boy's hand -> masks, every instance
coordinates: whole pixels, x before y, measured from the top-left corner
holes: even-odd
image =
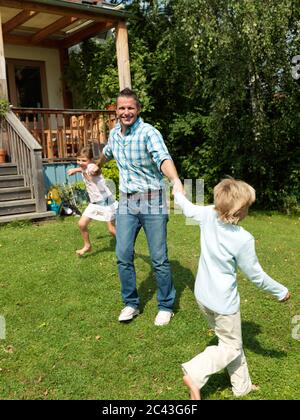
[[[173,188],[172,192],[173,194],[174,196],[174,194],[179,192],[184,194],[184,191],[183,186],[179,178],[177,178],[172,181]]]
[[[290,292],[287,292],[286,296],[281,300],[280,301],[280,302],[284,302],[290,299],[291,296]]]

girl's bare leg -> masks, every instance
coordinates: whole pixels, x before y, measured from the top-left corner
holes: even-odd
[[[192,380],[189,375],[184,375],[183,377],[183,381],[185,385],[189,388],[190,392],[190,396],[191,400],[201,400],[200,391],[194,384]]]
[[[115,222],[113,219],[112,221],[108,221],[107,223],[107,227],[109,232],[112,236],[116,236],[116,233]]]
[[[83,256],[85,253],[90,252],[92,248],[91,245],[89,237],[88,229],[88,225],[90,222],[92,220],[85,216],[81,216],[80,220],[79,220],[78,224],[84,243],[84,245],[82,249],[76,250],[76,254],[79,256]]]

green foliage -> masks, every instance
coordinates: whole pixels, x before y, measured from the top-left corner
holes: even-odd
[[[109,179],[117,183],[118,183],[119,179],[119,172],[116,161],[115,160],[111,160],[104,165],[102,169],[102,173],[105,179]]]
[[[201,128],[201,142],[191,136],[192,153],[188,149],[184,160],[183,173],[205,178],[210,190],[214,182],[227,174],[243,179],[251,183],[256,189],[259,204],[267,207],[284,209],[288,204],[287,197],[292,196],[291,202],[299,201],[299,185],[292,174],[295,166],[299,167],[300,157],[298,134],[300,129],[298,108],[300,91],[299,85],[291,76],[291,57],[300,49],[298,32],[299,14],[297,7],[291,7],[291,1],[275,2],[276,6],[266,8],[263,2],[253,0],[248,2],[233,1],[229,3],[200,0],[196,1],[183,0],[177,10],[182,14],[178,18],[181,23],[182,31],[188,34],[190,52],[194,58],[194,73],[201,96],[194,104],[201,114],[209,116],[205,132]],[[197,175],[197,160],[199,163]]]
[[[10,108],[9,103],[6,99],[2,98],[1,100],[0,98],[0,147],[1,149],[6,146],[3,145],[3,137],[5,129],[4,117],[9,110]]]
[[[73,50],[70,54],[70,60],[64,76],[66,84],[72,94],[75,108],[82,108],[102,109],[114,102],[118,92],[118,79],[117,66],[115,52],[115,42],[112,36],[105,44],[101,44],[93,40],[84,41],[78,49]]]
[[[105,179],[106,183],[108,187],[116,198],[120,197],[119,196],[119,172],[116,161],[114,160],[110,160],[112,161],[107,162],[102,169],[102,173]]]
[[[9,107],[9,102],[5,99],[1,98],[3,99],[0,99],[0,118],[4,117],[9,110],[10,106]]]
[[[288,211],[299,206],[300,186],[299,180],[300,154],[299,138],[300,126],[300,83],[292,77],[292,57],[300,54],[300,12],[298,0],[277,0],[267,3],[260,0],[241,1],[235,0],[161,0],[143,1],[135,0],[127,7],[131,13],[128,24],[133,87],[141,98],[143,106],[142,116],[161,130],[182,178],[196,177],[205,179],[207,191],[211,191],[215,183],[225,175],[231,175],[245,180],[253,185],[257,191],[258,205],[267,208],[277,208]],[[71,57],[76,70],[71,72],[70,79],[75,81],[73,88],[83,96],[85,106],[104,106],[114,98],[118,89],[114,40],[114,35],[103,45],[89,44]]]

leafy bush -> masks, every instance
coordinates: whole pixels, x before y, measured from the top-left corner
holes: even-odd
[[[106,163],[102,169],[102,173],[105,179],[107,185],[117,200],[119,196],[119,172],[116,161],[112,160],[107,163]]]
[[[291,172],[287,184],[285,188],[279,191],[278,197],[279,203],[279,209],[287,214],[293,214],[300,215],[300,168],[295,168],[291,170]]]
[[[0,118],[4,117],[6,115],[10,108],[9,106],[9,102],[5,99],[1,98],[3,99],[0,99]]]
[[[230,2],[205,0],[139,1],[127,1],[130,12],[128,17],[129,45],[133,87],[142,101],[142,117],[161,131],[182,178],[203,178],[209,194],[217,182],[226,175],[242,179],[254,186],[257,192],[257,206],[266,209],[279,209],[289,212],[297,211],[300,202],[299,179],[300,150],[299,145],[300,117],[299,109],[300,91],[299,67],[293,65],[291,59],[299,54],[300,37],[299,30],[300,13],[297,0],[276,1],[276,7],[265,7],[265,3],[257,0],[246,2],[235,0]],[[81,49],[72,51],[69,69],[66,76],[68,85],[80,107],[101,107],[111,102],[119,90],[116,68],[115,41],[115,34],[101,45],[90,41],[83,44]]]

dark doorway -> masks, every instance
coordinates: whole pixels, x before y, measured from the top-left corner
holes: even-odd
[[[44,62],[34,61],[29,60],[7,59],[7,71],[8,77],[9,99],[13,106],[17,107],[36,108],[41,108],[48,107],[48,101],[46,83],[45,65]]]

